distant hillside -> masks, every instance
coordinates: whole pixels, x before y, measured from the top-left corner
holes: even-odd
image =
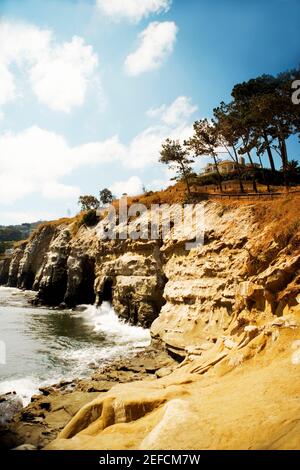
[[[37,221],[39,222],[31,223],[24,223],[20,225],[10,225],[8,226],[0,225],[0,241],[19,241],[28,238],[28,237],[36,227],[42,223],[41,221]]]
[[[31,234],[42,222],[42,221],[31,223],[24,223],[20,225],[10,225],[8,226],[0,225],[0,255],[6,252],[5,251],[13,246],[15,242],[27,239]]]

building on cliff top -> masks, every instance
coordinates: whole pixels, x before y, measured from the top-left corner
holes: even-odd
[[[221,161],[218,165],[219,171],[222,174],[228,174],[233,173],[238,170],[238,165],[243,169],[252,167],[253,166],[256,168],[260,168],[260,165],[258,164],[251,165],[250,163],[248,164],[245,163],[245,159],[242,157],[240,157],[239,162],[239,164],[238,164],[232,160],[225,160]],[[203,175],[210,175],[208,174],[216,173],[217,169],[215,164],[210,163],[204,168],[203,173]]]

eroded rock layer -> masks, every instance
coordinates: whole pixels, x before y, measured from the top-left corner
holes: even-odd
[[[52,305],[111,301],[119,315],[135,324],[151,326],[153,348],[162,347],[179,362],[178,366],[161,370],[156,379],[118,385],[97,396],[85,397],[86,405],[77,412],[49,448],[54,449],[215,449],[295,449],[299,447],[300,397],[299,369],[300,365],[300,248],[298,200],[286,199],[262,205],[247,203],[235,204],[203,203],[205,242],[187,251],[185,243],[191,241],[192,225],[184,228],[173,225],[163,240],[104,240],[97,234],[105,229],[105,221],[92,228],[82,227],[75,233],[74,222],[40,228],[29,241],[17,247],[9,264],[5,260],[0,266],[0,278],[9,285],[36,289],[40,301]],[[132,229],[143,222],[144,214],[130,223]]]
[[[192,227],[185,227],[184,234],[180,227],[172,227],[163,240],[103,240],[98,234],[103,232],[104,222],[93,228],[83,226],[75,233],[74,222],[58,224],[46,224],[36,231],[28,241],[20,244],[9,262],[5,259],[0,265],[0,282],[9,286],[36,290],[40,301],[48,305],[92,303],[110,299],[119,315],[135,324],[152,325],[153,338],[164,343],[175,354],[185,357],[187,348],[202,340],[212,343],[226,328],[236,313],[241,318],[245,309],[255,312],[267,312],[278,315],[287,306],[296,301],[300,263],[299,250],[288,246],[283,247],[272,238],[262,256],[253,254],[266,235],[258,226],[254,218],[254,205],[226,206],[217,203],[205,202],[204,206],[205,242],[190,251],[184,248]],[[138,219],[130,222],[129,231],[138,225]],[[294,283],[293,293],[289,292],[289,287]]]

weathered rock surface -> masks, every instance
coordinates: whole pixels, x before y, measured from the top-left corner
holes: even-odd
[[[44,261],[44,259],[49,249],[49,245],[53,236],[53,228],[49,225],[44,227],[36,234],[38,235],[32,237],[30,241],[26,246],[23,253],[22,258],[20,259],[17,276],[17,287],[28,289],[31,289],[33,286],[35,278],[38,274],[41,267]]]
[[[134,324],[138,323],[149,327],[158,315],[164,302],[163,293],[165,282],[162,266],[162,262],[160,253],[158,243],[154,241],[144,242],[126,242],[123,247],[119,242],[112,241],[104,246],[96,258],[96,277],[95,288],[97,295],[99,301],[104,300],[111,300],[116,311],[122,317],[129,320]]]
[[[79,379],[72,382],[65,382],[40,389],[41,395],[32,396],[31,403],[22,410],[22,404],[15,394],[10,394],[0,397],[0,411],[6,414],[6,421],[0,422],[0,448],[6,449],[17,448],[25,451],[29,445],[39,450],[55,439],[58,434],[76,414],[82,407],[96,398],[102,393],[109,391],[117,383],[125,383],[144,380],[148,382],[156,379],[156,372],[167,367],[170,371],[178,365],[166,353],[148,348],[148,350],[139,353],[132,358],[116,362],[96,371],[90,379]],[[10,410],[10,414],[6,412]]]
[[[294,352],[292,346],[300,334],[300,307],[289,314],[297,326],[291,326],[286,320],[281,327],[270,324],[260,328],[241,329],[237,332],[235,323],[227,331],[227,340],[219,340],[211,350],[195,357],[191,355],[169,375],[156,381],[144,381],[117,385],[82,408],[47,449],[98,449],[139,449],[144,450],[207,449],[240,450],[253,449],[299,449],[300,394],[299,369],[300,365],[293,362]]]
[[[23,243],[19,245],[19,247],[15,249],[11,259],[9,268],[8,281],[7,285],[10,287],[18,287],[18,278],[20,263],[24,255],[24,252],[26,247],[28,243],[27,242],[23,242]]]
[[[14,393],[6,393],[8,394],[0,395],[0,424],[4,424],[8,421],[10,421],[17,412],[21,410],[23,406],[22,402],[18,396]]]
[[[7,258],[0,261],[0,285],[6,285],[8,281],[9,271],[10,264],[11,260],[8,258]]]
[[[51,305],[66,304],[73,307],[79,304],[110,300],[119,315],[135,324],[149,326],[156,320],[152,326],[152,334],[154,339],[167,345],[169,351],[185,358],[185,348],[201,341],[212,341],[225,329],[232,319],[232,315],[237,312],[242,316],[243,310],[257,312],[267,311],[271,314],[277,314],[290,304],[299,292],[300,262],[299,250],[282,249],[273,241],[264,254],[264,262],[258,265],[256,258],[252,256],[253,248],[261,243],[265,232],[258,231],[253,219],[252,204],[228,208],[217,203],[203,202],[205,233],[205,243],[189,251],[184,248],[192,227],[171,227],[163,240],[103,240],[97,235],[105,230],[105,222],[101,222],[94,228],[81,227],[74,235],[74,224],[46,225],[37,230],[28,242],[20,245],[13,254],[9,268],[7,260],[0,265],[0,278],[11,286],[37,290],[39,301]],[[129,231],[133,229],[146,216],[142,215],[129,223]],[[285,296],[278,297],[284,290]]]
[[[161,363],[157,368],[150,364],[134,365],[128,377],[128,366],[123,364],[106,374],[97,373],[75,393],[84,393],[70,414],[64,407],[75,391],[67,390],[56,398],[61,404],[49,417],[46,403],[37,411],[40,398],[26,412],[27,426],[31,426],[31,412],[39,429],[33,445],[40,447],[46,443],[41,435],[46,419],[54,424],[48,442],[63,428],[59,438],[48,446],[52,449],[195,449],[199,448],[216,449],[294,449],[299,447],[300,416],[298,371],[300,360],[298,344],[300,336],[300,256],[299,242],[281,244],[273,238],[267,246],[263,241],[269,236],[266,230],[259,229],[255,221],[251,203],[229,207],[207,201],[203,204],[205,219],[205,243],[187,251],[185,245],[190,236],[179,227],[172,227],[163,241],[139,240],[99,240],[97,230],[105,228],[102,222],[93,229],[82,227],[74,236],[71,224],[55,227],[48,248],[36,263],[30,262],[29,255],[36,248],[30,247],[38,233],[26,244],[15,251],[10,264],[8,278],[9,285],[34,286],[41,301],[53,305],[63,302],[72,306],[81,303],[111,301],[118,314],[134,323],[151,326],[153,346],[165,348],[168,353],[181,362],[178,366]],[[41,240],[35,240],[39,246],[47,246]],[[22,428],[17,431],[18,437],[25,432]],[[259,246],[264,246],[264,253],[259,253]],[[93,402],[91,394],[99,394]],[[112,382],[120,384],[111,388]]]

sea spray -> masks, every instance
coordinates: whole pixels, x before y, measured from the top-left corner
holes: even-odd
[[[150,344],[150,331],[137,326],[132,326],[119,318],[114,311],[110,303],[106,302],[98,307],[90,305],[82,306],[78,311],[64,310],[64,311],[28,306],[28,294],[15,289],[1,288],[0,297],[0,326],[1,340],[5,342],[7,350],[7,359],[6,364],[0,366],[0,394],[16,391],[22,400],[24,405],[28,404],[32,395],[38,393],[39,388],[57,383],[63,380],[70,380],[89,377],[96,368],[107,365],[112,361],[132,355]]]
[[[82,313],[87,319],[89,316],[94,323],[94,331],[103,333],[114,338],[118,343],[122,344],[130,342],[139,346],[145,346],[149,345],[150,339],[150,334],[148,330],[138,326],[133,326],[118,317],[112,306],[109,302],[103,302],[100,307],[92,306],[88,306],[86,310]]]
[[[138,326],[133,326],[118,317],[112,306],[109,302],[103,302],[101,306],[90,305],[80,306],[80,313],[76,313],[84,322],[90,326],[94,334],[103,337],[103,343],[99,349],[88,345],[86,347],[69,351],[62,351],[60,357],[62,361],[73,361],[76,363],[81,376],[85,376],[84,369],[87,366],[94,368],[104,365],[113,360],[123,357],[128,357],[134,353],[150,345],[150,331]]]

